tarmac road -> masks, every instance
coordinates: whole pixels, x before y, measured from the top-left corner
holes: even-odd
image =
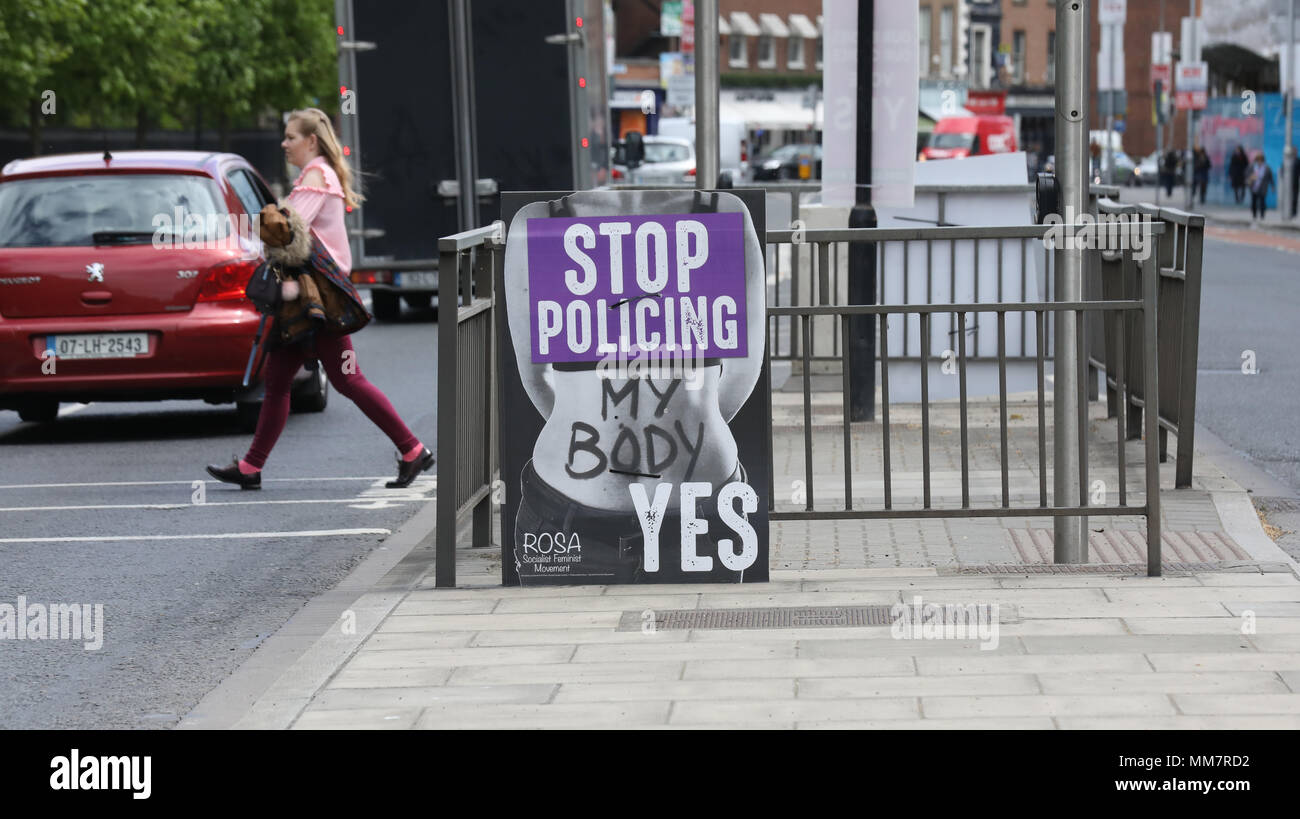
[[[1205,246],[1196,412],[1198,421],[1300,495],[1300,253],[1207,238]],[[1247,375],[1242,370],[1251,358],[1247,351],[1253,353],[1256,375]]]
[[[252,436],[239,432],[232,407],[190,402],[66,405],[58,421],[45,426],[21,423],[16,413],[0,411],[0,601],[16,607],[20,594],[30,604],[103,604],[104,636],[98,651],[68,640],[0,640],[0,728],[155,728],[172,726],[310,599],[331,588],[434,495],[432,470],[405,491],[382,488],[396,473],[394,446],[350,401],[334,392],[324,413],[293,415],[264,472],[262,492],[247,492],[211,480],[202,467],[245,451]],[[362,372],[388,395],[406,422],[431,449],[436,444],[436,328],[431,311],[407,312],[400,324],[373,324],[353,338]],[[201,481],[204,503],[196,503],[196,481]]]

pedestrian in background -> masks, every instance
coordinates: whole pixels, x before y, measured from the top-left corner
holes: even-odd
[[[1160,172],[1161,183],[1165,186],[1167,196],[1172,196],[1176,178],[1178,165],[1179,161],[1177,152],[1172,148],[1166,152],[1161,161],[1161,174]]]
[[[1248,167],[1250,163],[1243,146],[1239,144],[1234,151],[1229,162],[1228,173],[1234,196],[1235,203],[1240,204],[1244,201],[1246,189],[1245,180]]]
[[[216,479],[248,489],[261,489],[261,471],[287,421],[293,377],[306,360],[318,359],[335,390],[352,400],[397,446],[398,477],[386,485],[390,488],[404,487],[433,465],[434,456],[401,420],[387,397],[362,375],[350,338],[319,331],[307,342],[270,347],[266,367],[265,394],[253,440],[245,456],[224,467],[208,464],[207,471]],[[287,200],[288,220],[292,230],[289,241],[309,246],[308,229],[315,236],[333,259],[344,280],[350,275],[352,260],[345,225],[345,207],[357,207],[362,199],[352,186],[353,176],[327,115],[317,108],[293,111],[286,122],[283,148],[288,162],[302,170]],[[296,282],[285,281],[284,301],[294,301],[300,293]]]
[[[1195,199],[1199,190],[1199,200],[1201,204],[1205,204],[1209,175],[1212,163],[1206,151],[1200,146],[1196,146],[1193,155],[1193,199]]]
[[[1262,151],[1256,151],[1247,182],[1251,192],[1251,199],[1252,219],[1264,220],[1266,211],[1268,193],[1273,183],[1274,179],[1271,169],[1265,162]]]
[[[1300,166],[1300,158],[1293,160],[1291,171],[1290,186],[1291,206],[1286,218],[1292,218],[1297,212],[1297,204],[1300,199]]]

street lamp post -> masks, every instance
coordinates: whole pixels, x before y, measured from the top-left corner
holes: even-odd
[[[1061,215],[1073,219],[1088,211],[1089,169],[1088,131],[1090,0],[1070,0],[1056,4],[1056,25],[1058,44],[1056,75],[1056,112],[1057,174]],[[1083,454],[1079,449],[1081,407],[1078,336],[1076,332],[1077,313],[1063,310],[1054,316],[1053,420],[1054,424],[1053,504],[1058,507],[1086,501],[1080,468]],[[1072,241],[1056,247],[1056,301],[1081,301],[1085,251]],[[1054,517],[1054,563],[1086,563],[1088,558],[1085,517]]]

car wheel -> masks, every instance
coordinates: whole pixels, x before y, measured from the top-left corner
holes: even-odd
[[[37,399],[22,405],[18,411],[20,419],[25,422],[45,423],[54,421],[58,417],[59,401],[50,399]]]
[[[406,295],[402,297],[406,304],[413,309],[422,310],[426,310],[430,308],[432,303],[433,294],[429,293],[418,293]]]
[[[251,433],[255,432],[262,405],[262,402],[237,402],[236,407],[239,427],[243,433]]]
[[[399,294],[386,291],[371,290],[374,317],[382,321],[394,321],[398,319],[401,312]]]
[[[329,392],[329,385],[328,378],[322,365],[318,364],[311,377],[301,385],[291,396],[291,411],[297,413],[314,412],[321,412],[325,410],[328,402]]]

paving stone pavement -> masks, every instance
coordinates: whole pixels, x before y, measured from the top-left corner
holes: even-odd
[[[497,549],[458,550],[458,588],[435,589],[431,573],[402,594],[380,586],[353,604],[368,625],[342,650],[326,637],[251,706],[237,728],[842,728],[1189,729],[1300,728],[1300,582],[1294,562],[1262,559],[1234,541],[1212,498],[1228,488],[1209,463],[1199,463],[1193,489],[1161,491],[1168,558],[1164,577],[1145,577],[1141,564],[1142,517],[1090,520],[1095,554],[1121,563],[1055,568],[1042,548],[1052,521],[1035,518],[858,521],[773,524],[771,583],[747,584],[503,588]],[[895,625],[658,629],[656,611],[829,608],[887,605]],[[972,408],[972,503],[1000,502],[1000,451],[996,423],[986,406]],[[1011,503],[1037,503],[1036,416],[1021,409],[1009,434]],[[842,489],[842,434],[832,417],[814,433],[814,500],[831,504]],[[905,505],[919,495],[919,435],[906,407],[893,409],[898,433],[893,471],[896,504]],[[881,426],[856,424],[852,432],[854,488],[864,504],[879,503]],[[935,505],[960,503],[960,437],[937,425],[933,440]],[[777,408],[777,484],[803,476],[803,427]],[[1095,474],[1117,492],[1117,446],[1103,419],[1091,419]],[[953,606],[947,631],[900,620],[926,604]],[[1131,442],[1129,503],[1141,503],[1140,444]],[[1160,485],[1172,488],[1173,448]]]

